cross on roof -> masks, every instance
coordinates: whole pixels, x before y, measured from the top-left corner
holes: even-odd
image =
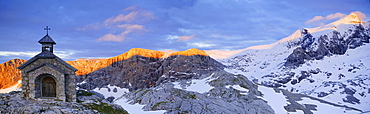
[[[47,31],[47,35],[48,33],[48,32],[50,29],[47,25],[46,28],[43,29]]]

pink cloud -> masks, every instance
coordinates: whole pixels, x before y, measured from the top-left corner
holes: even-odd
[[[123,10],[124,11],[136,10],[137,8],[135,4],[134,6],[132,6],[128,7]]]
[[[135,31],[137,32],[138,31],[146,31],[145,27],[142,25],[136,25],[138,24],[132,25],[128,24],[124,24],[122,25],[117,25],[118,28],[122,28],[125,30],[120,33],[121,34],[115,35],[111,34],[107,34],[95,40],[100,41],[107,41],[118,42],[122,42],[128,34],[129,34]]]
[[[138,11],[133,11],[126,15],[122,14],[117,15],[119,16],[108,18],[110,19],[106,19],[103,23],[106,25],[107,25],[123,21],[128,22],[130,22],[134,20],[134,18],[135,20],[138,14]]]
[[[195,36],[197,35],[192,35],[190,36],[182,36],[176,41],[186,41],[196,38]]]
[[[354,11],[356,12],[351,12],[357,15],[362,19],[366,19],[367,18],[366,14],[363,13],[359,11]]]
[[[151,19],[153,18],[153,14],[152,13],[140,10],[135,10],[137,8],[133,6],[130,7],[125,9],[124,11],[133,10],[134,10],[136,11],[131,11],[130,13],[126,15],[124,14],[120,14],[114,17],[109,18],[107,19],[103,22],[105,26],[112,24],[114,24],[120,22],[132,22],[136,20],[146,20]]]
[[[89,24],[82,28],[77,28],[77,30],[94,30],[110,28],[108,29],[114,29],[114,31],[110,31],[111,33],[114,32],[118,32],[120,31],[121,33],[117,35],[113,34],[107,34],[95,40],[98,41],[103,41],[122,42],[130,33],[134,32],[147,31],[144,25],[136,24],[137,23],[138,23],[152,19],[154,17],[152,13],[145,11],[136,8],[136,6],[133,6],[126,8],[122,11],[126,12],[130,12],[127,14],[119,14],[116,16],[114,16],[104,20],[103,22],[100,22]]]
[[[146,31],[145,26],[143,25],[133,24],[135,25],[127,24],[123,24],[121,25],[117,25],[118,28],[121,28],[132,31],[135,30],[142,31]]]
[[[122,35],[115,35],[111,34],[107,34],[95,40],[98,41],[109,41],[116,42],[120,42],[124,40],[124,36]]]
[[[315,16],[315,17],[305,22],[306,24],[310,23],[324,19],[324,17],[322,16]]]
[[[331,20],[339,18],[342,18],[348,15],[340,13],[336,13],[334,14],[330,14],[325,17],[326,20]]]
[[[347,15],[345,14],[340,13],[336,13],[334,14],[330,14],[324,17],[322,16],[316,16],[313,18],[305,22],[305,24],[307,24],[319,21],[327,20],[331,20],[344,17]]]

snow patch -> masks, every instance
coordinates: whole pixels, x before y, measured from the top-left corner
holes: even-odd
[[[211,77],[207,78],[206,78],[199,80],[191,80],[191,84],[190,85],[185,87],[181,87],[180,82],[176,82],[172,83],[176,86],[173,86],[178,89],[183,89],[188,91],[192,91],[200,93],[204,93],[207,92],[213,88],[213,87],[208,84],[209,81]]]
[[[128,89],[124,88],[122,88],[115,86],[108,85],[108,88],[95,88],[93,91],[100,93],[103,95],[104,95],[105,98],[113,96],[113,97],[117,98],[123,95],[124,94],[128,93],[129,91]],[[118,92],[113,92],[113,88],[114,90],[116,87],[117,91]]]
[[[281,93],[277,93],[271,88],[266,87],[262,86],[258,86],[258,90],[260,90],[264,95],[263,94],[263,99],[267,101],[267,102],[274,110],[276,114],[285,114],[288,112],[284,109],[284,106],[288,105],[287,104],[287,102],[284,95]]]
[[[115,102],[115,103],[121,105],[128,113],[133,114],[150,114],[148,113],[153,114],[162,114],[166,111],[165,110],[151,111],[145,111],[141,109],[146,105],[142,105],[135,103],[137,104],[129,104],[127,101],[127,99],[120,99],[116,101]]]

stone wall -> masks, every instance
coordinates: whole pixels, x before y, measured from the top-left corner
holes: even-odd
[[[76,100],[75,85],[75,73],[73,69],[71,69],[60,61],[56,59],[46,58],[39,58],[31,63],[27,66],[22,69],[22,87],[23,97],[33,99],[42,97],[41,96],[41,89],[40,85],[42,78],[43,78],[47,75],[52,75],[49,77],[52,77],[56,82],[56,99],[58,99],[64,101],[75,102]]]

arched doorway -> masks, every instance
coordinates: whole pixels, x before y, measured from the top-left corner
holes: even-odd
[[[41,87],[42,89],[42,97],[56,97],[56,84],[55,80],[51,77],[44,77],[41,82],[43,83],[41,83],[42,87]]]

